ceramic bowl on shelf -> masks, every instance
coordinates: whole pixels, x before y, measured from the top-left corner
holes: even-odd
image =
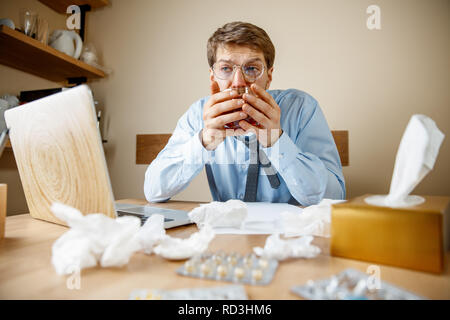
[[[0,18],[0,25],[4,25],[14,30],[15,29],[15,25],[13,21],[10,19],[6,18],[2,18],[1,20]]]

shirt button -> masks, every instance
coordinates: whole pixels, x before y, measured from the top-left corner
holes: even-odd
[[[279,155],[279,158],[283,158],[284,156],[283,152],[282,154],[281,152]]]

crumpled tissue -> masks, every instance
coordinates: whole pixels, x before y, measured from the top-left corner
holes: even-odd
[[[157,214],[150,216],[142,227],[137,217],[125,216],[113,219],[100,213],[84,215],[78,210],[69,206],[59,203],[54,203],[51,208],[56,217],[67,223],[70,229],[54,242],[52,249],[52,264],[58,274],[72,274],[75,268],[80,269],[94,267],[99,262],[102,267],[120,267],[128,263],[132,254],[141,250],[148,254],[155,250],[154,246],[164,242],[164,250],[170,250],[174,256],[177,252],[184,251],[185,256],[189,253],[198,253],[206,249],[214,234],[208,234],[207,240],[200,246],[193,241],[178,239],[171,241],[171,237],[166,234],[164,227],[164,216]],[[205,240],[204,236],[193,234],[190,238]],[[182,243],[180,247],[171,247],[171,244],[177,246]],[[190,244],[196,248],[189,248]]]
[[[299,238],[286,240],[281,239],[279,234],[277,233],[269,236],[266,240],[264,248],[258,247],[254,247],[253,249],[256,255],[269,259],[275,259],[281,261],[290,258],[313,258],[317,256],[321,251],[319,247],[310,244],[313,239],[313,236],[303,236]]]
[[[335,203],[342,202],[342,200],[323,199],[319,204],[306,207],[301,213],[284,211],[279,215],[281,215],[284,232],[284,237],[293,237],[306,235],[310,235],[324,237],[330,237],[331,211],[331,205]]]
[[[372,205],[394,207],[407,207],[423,203],[425,199],[419,196],[410,194],[423,179],[433,168],[441,145],[445,136],[439,129],[434,121],[430,118],[424,115],[417,114],[412,116],[402,137],[396,157],[394,170],[388,195],[376,195],[365,198],[365,202]]]
[[[159,245],[156,246],[153,250],[156,254],[160,255],[165,258],[174,260],[187,259],[195,255],[197,255],[207,250],[210,241],[214,238],[215,234],[211,227],[209,225],[205,225],[199,232],[192,234],[189,238],[185,239],[175,238],[168,236],[163,237]]]
[[[239,200],[232,199],[225,202],[219,202],[215,201],[207,204],[201,204],[199,207],[195,208],[188,213],[190,220],[197,224],[198,227],[201,228],[206,225],[213,227],[231,227],[240,228],[244,220],[246,219],[248,211],[246,203]]]

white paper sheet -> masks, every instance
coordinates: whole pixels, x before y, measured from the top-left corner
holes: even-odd
[[[248,214],[241,229],[237,228],[230,228],[216,227],[213,229],[216,234],[263,234],[282,233],[284,232],[280,213],[284,211],[297,212],[301,213],[303,209],[293,205],[282,203],[274,203],[262,202],[252,203],[246,202],[248,209]]]

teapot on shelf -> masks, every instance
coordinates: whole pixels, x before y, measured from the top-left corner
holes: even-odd
[[[77,59],[80,57],[82,51],[83,45],[81,38],[75,31],[61,30],[55,30],[51,35],[49,39],[49,45],[55,49],[64,53]]]

